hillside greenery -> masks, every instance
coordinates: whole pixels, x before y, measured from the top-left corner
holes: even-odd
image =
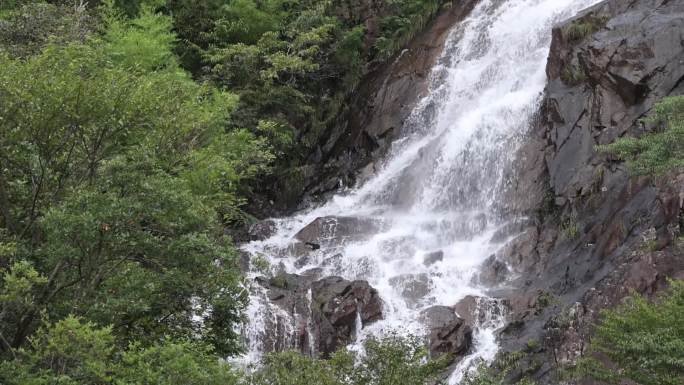
[[[623,304],[612,310],[604,311],[591,342],[590,355],[581,361],[573,371],[576,377],[590,377],[603,382],[618,384],[627,379],[643,385],[674,385],[684,383],[684,324],[680,321],[684,310],[684,281],[671,281],[670,290],[662,295],[653,302],[637,294],[627,299]]]
[[[335,384],[418,384],[434,378],[441,362],[427,360],[421,344],[415,340],[394,339],[370,342],[362,366],[353,368],[355,376],[343,375],[358,357],[341,351],[333,361],[320,361],[283,353],[268,357],[262,370],[246,375],[222,359],[242,352],[242,342],[235,331],[247,301],[235,247],[229,233],[253,220],[250,204],[267,192],[295,199],[301,191],[300,170],[332,122],[344,110],[344,101],[371,68],[391,56],[436,13],[442,3],[434,0],[397,0],[382,2],[380,39],[371,39],[363,24],[364,16],[340,10],[344,4],[325,0],[48,0],[9,0],[0,2],[0,384],[241,384],[302,383],[285,372],[294,366],[326,376]]]

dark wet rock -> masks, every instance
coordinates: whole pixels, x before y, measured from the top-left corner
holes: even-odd
[[[533,220],[526,218],[519,218],[512,221],[506,223],[497,230],[494,234],[490,240],[490,242],[495,243],[500,243],[509,240],[510,238],[520,234],[526,229],[532,226],[536,226]]]
[[[248,232],[250,240],[255,241],[264,240],[269,238],[274,235],[277,229],[275,221],[271,220],[265,220],[253,224],[249,227]]]
[[[250,254],[247,252],[240,250],[239,253],[239,261],[238,261],[241,272],[245,272],[249,271],[250,265]]]
[[[428,253],[424,256],[423,263],[425,266],[429,266],[441,261],[444,259],[444,252],[440,250]]]
[[[322,277],[324,270],[321,268],[313,268],[305,270],[300,274],[308,277],[312,277],[314,279],[318,279]]]
[[[430,280],[427,274],[423,273],[421,274],[406,274],[390,278],[389,283],[394,287],[399,290],[401,294],[409,305],[416,305],[430,293]]]
[[[640,118],[663,96],[684,92],[681,34],[683,3],[658,0],[642,0],[631,3],[613,0],[604,2],[570,22],[554,29],[552,46],[547,71],[550,79],[545,109],[549,123],[549,138],[555,148],[548,160],[550,182],[556,196],[571,202],[590,193],[595,183],[602,187],[607,175],[597,175],[598,170],[611,174],[620,171],[605,167],[605,157],[595,151],[595,145],[608,143],[625,134],[636,135],[652,129],[641,122]],[[572,36],[573,25],[594,25],[595,33],[578,40]],[[577,77],[582,81],[571,81]]]
[[[309,264],[311,260],[310,256],[306,255],[299,258],[294,262],[294,266],[298,269],[299,269]]]
[[[279,258],[293,258],[300,259],[304,261],[310,258],[312,253],[313,252],[318,249],[318,245],[313,246],[297,240],[293,240],[286,246],[272,251],[273,255]]]
[[[284,311],[301,313],[305,311],[306,306],[304,297],[314,279],[313,277],[286,273],[279,273],[269,278],[265,278],[261,277],[257,278],[257,282],[268,289],[268,298],[275,304],[280,306]]]
[[[421,312],[421,317],[429,332],[429,349],[431,357],[439,357],[445,354],[450,354],[455,362],[467,354],[472,344],[472,331],[471,327],[467,325],[464,319],[458,317],[452,308],[445,306],[433,306]]]
[[[482,265],[478,277],[479,282],[490,287],[498,285],[505,282],[510,272],[506,263],[502,262],[495,255],[491,255]]]
[[[269,278],[257,277],[256,283],[267,289],[267,300],[281,310],[272,310],[270,316],[266,318],[268,335],[264,336],[266,351],[278,351],[295,348],[308,355],[320,355],[324,357],[353,341],[358,326],[363,327],[382,318],[382,302],[376,290],[365,281],[348,281],[336,276],[319,279],[321,269],[313,269],[301,275],[280,273]],[[362,322],[357,325],[357,317]]]
[[[355,331],[357,326],[365,326],[382,318],[382,302],[376,290],[364,281],[350,281],[337,277],[328,277],[313,283],[312,288],[313,308],[313,319],[318,351],[324,357],[351,342],[355,335]],[[357,317],[360,321],[362,325],[357,325]]]
[[[315,250],[322,246],[337,245],[350,241],[361,240],[379,229],[379,224],[372,219],[355,217],[329,216],[317,218],[298,232],[295,236],[296,239]]]
[[[484,325],[494,318],[506,316],[509,312],[510,308],[510,304],[508,300],[495,298],[491,298],[469,295],[464,298],[454,305],[453,309],[460,318],[463,318],[467,325],[473,328],[477,326]]]
[[[507,243],[496,253],[495,260],[502,261],[513,269],[518,272],[529,272],[536,269],[540,269],[544,266],[539,265],[540,259],[537,251],[538,237],[539,239],[538,228],[534,226],[531,226],[526,228],[515,237]]]
[[[478,301],[479,297],[469,295],[464,298],[457,303],[453,308],[457,315],[463,319],[466,323],[468,325],[472,327],[474,326],[477,319],[478,309]]]
[[[325,258],[321,264],[321,266],[325,268],[330,267],[337,267],[341,266],[342,263],[344,258],[343,255],[338,253],[331,256]]]
[[[310,306],[308,292],[315,277],[283,273],[279,273],[269,278],[265,277],[255,277],[255,283],[266,289],[265,298],[259,300],[273,304],[272,308],[267,309],[268,313],[264,318],[266,332],[262,337],[262,344],[264,352],[282,351],[299,347],[303,354],[312,354],[308,349],[308,327],[310,316]]]

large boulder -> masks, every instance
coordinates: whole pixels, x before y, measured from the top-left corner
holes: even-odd
[[[467,325],[473,328],[480,327],[490,327],[499,320],[506,316],[509,311],[510,305],[510,301],[506,299],[492,298],[470,295],[468,295],[453,306],[453,309],[459,317],[464,319]]]
[[[480,283],[485,285],[491,287],[501,284],[506,280],[510,272],[508,266],[502,261],[497,258],[496,255],[492,255],[482,264],[477,278]]]
[[[502,248],[498,250],[493,261],[488,261],[495,268],[497,275],[505,275],[506,272],[501,265],[496,263],[496,261],[503,262],[508,268],[509,266],[518,272],[529,272],[543,268],[537,250],[539,238],[538,228],[535,226],[529,226],[512,239],[505,244]]]
[[[425,255],[423,259],[423,264],[426,266],[430,266],[438,262],[439,262],[443,261],[444,257],[444,253],[441,249],[437,251],[432,252],[425,254]]]
[[[380,229],[380,222],[369,218],[337,216],[326,216],[317,218],[299,231],[295,236],[295,239],[315,249],[322,247],[342,244],[349,241],[354,241],[361,240]]]
[[[365,281],[349,281],[339,277],[328,277],[312,283],[312,314],[318,351],[321,356],[326,357],[341,347],[351,342],[356,336],[356,330],[382,318],[382,302],[377,291]]]
[[[382,318],[382,302],[377,291],[365,281],[351,281],[338,277],[328,277],[318,280],[319,271],[300,275],[281,272],[269,278],[260,277],[255,279],[257,284],[266,289],[262,300],[266,302],[267,316],[263,317],[266,323],[266,335],[261,337],[265,351],[281,351],[289,349],[296,349],[306,355],[327,357],[331,353],[353,341],[358,329]]]
[[[429,349],[431,357],[439,357],[445,354],[450,354],[453,361],[464,357],[469,351],[472,344],[472,328],[468,326],[463,318],[458,317],[452,308],[445,306],[433,306],[421,312],[421,317],[429,332]]]
[[[312,354],[309,343],[311,326],[310,319],[310,299],[308,295],[308,291],[315,277],[292,274],[282,272],[270,277],[257,277],[253,282],[257,285],[251,289],[253,295],[251,300],[258,304],[258,309],[249,317],[260,317],[263,327],[258,336],[254,335],[249,337],[258,339],[263,352],[274,352],[292,349],[298,349],[304,354]]]

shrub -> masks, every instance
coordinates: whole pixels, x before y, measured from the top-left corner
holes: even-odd
[[[570,64],[566,65],[561,74],[561,80],[565,83],[572,86],[582,84],[586,79],[586,74],[582,68],[577,65]]]
[[[562,222],[560,227],[561,233],[564,237],[564,238],[569,240],[573,240],[578,238],[580,234],[580,226],[575,216],[571,216]]]
[[[570,42],[578,42],[593,34],[598,31],[604,26],[608,19],[607,17],[600,17],[590,16],[590,17],[575,21],[571,23],[567,27],[565,32],[567,37]]]
[[[667,97],[656,104],[650,116],[646,121],[650,123],[658,123],[662,125],[663,129],[657,132],[648,133],[639,138],[621,138],[611,144],[599,146],[597,150],[627,161],[627,166],[634,175],[661,175],[670,171],[681,171],[684,167],[684,96]]]
[[[394,334],[381,340],[371,339],[365,344],[364,355],[343,349],[332,355],[329,360],[316,359],[305,357],[296,352],[275,353],[267,356],[261,369],[251,376],[249,384],[258,385],[426,385],[435,383],[439,375],[446,367],[447,359],[429,360],[424,345],[420,339],[413,337],[401,337]]]
[[[181,385],[229,385],[237,383],[237,377],[227,365],[219,361],[209,346],[183,341],[166,340],[145,348],[136,342],[124,348],[117,345],[110,327],[101,328],[93,324],[74,317],[68,317],[53,324],[47,324],[40,329],[31,340],[31,346],[17,351],[13,359],[0,362],[0,382],[7,385],[81,385],[88,384],[111,385],[150,384]]]
[[[671,289],[652,303],[638,294],[627,299],[623,304],[612,310],[604,311],[594,336],[591,341],[590,353],[595,355],[583,359],[573,370],[575,375],[579,377],[587,376],[612,383],[618,383],[623,379],[628,379],[644,385],[679,385],[684,383],[684,324],[681,318],[684,313],[684,281],[671,281]],[[600,357],[606,358],[619,369],[616,370],[612,365],[606,366]]]

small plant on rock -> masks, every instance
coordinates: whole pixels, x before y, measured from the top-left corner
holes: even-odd
[[[562,234],[566,239],[573,240],[578,238],[580,234],[580,227],[575,217],[571,216],[561,223],[560,229]]]
[[[650,117],[644,121],[648,123],[657,123],[662,125],[663,130],[646,134],[638,138],[621,138],[610,144],[596,147],[600,151],[625,161],[632,174],[637,175],[661,175],[670,171],[684,171],[684,96],[667,97],[655,105]]]
[[[603,17],[591,17],[580,21],[576,21],[570,24],[565,31],[567,39],[571,42],[578,42],[593,34],[598,31],[604,26],[608,19],[609,18]]]
[[[569,85],[577,85],[583,83],[587,78],[586,74],[582,68],[577,65],[570,64],[566,65],[561,74],[561,80],[565,83]]]

